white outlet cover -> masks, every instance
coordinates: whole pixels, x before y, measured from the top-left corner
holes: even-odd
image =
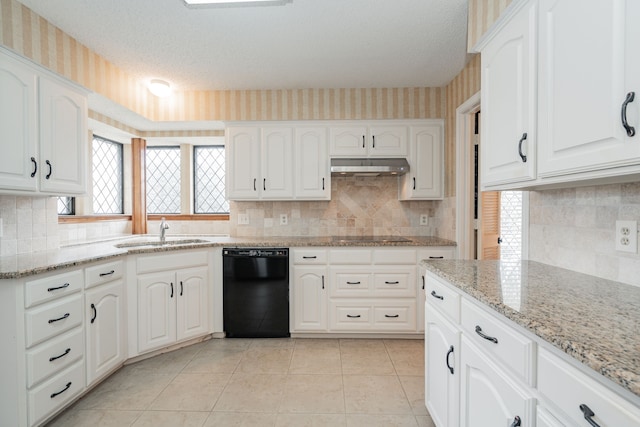
[[[420,225],[428,225],[428,215],[424,214],[421,214],[420,217]]]
[[[280,225],[287,225],[288,223],[288,218],[287,214],[281,214],[280,217]]]
[[[249,219],[248,214],[238,214],[238,224],[241,225],[248,225],[249,223]]]
[[[617,220],[615,228],[615,243],[617,251],[633,253],[637,253],[638,245],[638,238],[637,221],[631,221]]]

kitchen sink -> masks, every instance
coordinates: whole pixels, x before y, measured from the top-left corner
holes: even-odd
[[[120,248],[127,248],[150,247],[161,247],[181,245],[201,243],[208,243],[208,240],[198,239],[182,239],[178,240],[168,240],[164,242],[160,242],[159,240],[152,240],[138,241],[116,244],[115,247]]]

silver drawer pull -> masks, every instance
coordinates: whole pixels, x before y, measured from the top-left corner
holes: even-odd
[[[437,299],[443,300],[444,298],[443,296],[436,294],[435,290],[434,289],[431,293],[431,297],[432,296]]]
[[[399,284],[399,281],[385,281],[385,284]]]
[[[70,315],[70,313],[66,313],[61,317],[56,319],[52,319],[48,320],[48,322],[49,324],[63,320],[69,317]]]
[[[397,314],[393,315],[389,315],[385,314],[385,317],[388,318],[397,318],[400,316]]]
[[[52,399],[68,390],[71,387],[72,383],[73,382],[68,382],[65,387],[65,388],[58,392],[56,392],[50,395],[51,400]]]
[[[55,287],[48,288],[47,291],[50,292],[61,289],[67,288],[67,287],[71,285],[68,283],[64,283],[63,285]]]
[[[359,281],[355,282],[351,282],[347,281],[346,283],[350,285],[357,285],[362,283]]]
[[[102,277],[111,275],[115,273],[115,271],[113,270],[110,271],[105,273],[100,273],[99,276]]]
[[[359,318],[362,316],[360,315],[353,315],[347,314],[346,316],[349,318]]]
[[[56,356],[49,358],[49,361],[52,362],[65,356],[70,353],[71,349],[69,348],[67,348],[63,353],[57,356]]]
[[[475,330],[476,333],[483,338],[496,344],[498,344],[498,339],[487,335],[482,332],[482,328],[478,325],[476,325]]]

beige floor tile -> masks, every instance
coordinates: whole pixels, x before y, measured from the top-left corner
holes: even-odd
[[[277,417],[276,427],[341,427],[346,426],[346,418],[344,414],[279,414]]]
[[[215,403],[222,392],[230,377],[230,374],[192,374],[182,373],[177,376],[160,394],[151,404],[150,409],[155,410],[194,411],[211,411]]]
[[[419,427],[436,427],[431,417],[426,415],[424,416],[416,416],[416,419]]]
[[[411,415],[391,415],[347,414],[346,418],[347,420],[347,427],[418,427],[418,423],[415,416]]]
[[[288,375],[284,392],[284,397],[280,406],[279,412],[284,413],[345,413],[344,400],[344,393],[341,375]]]
[[[272,413],[276,413],[280,405],[284,392],[286,381],[286,375],[256,374],[235,373],[232,376],[213,409],[215,411],[263,412]]]
[[[246,349],[250,347],[253,340],[252,339],[232,338],[234,339],[216,338],[211,339],[195,345],[201,353],[208,351],[231,350],[242,350]]]
[[[414,415],[429,415],[425,406],[425,395],[424,397],[425,384],[424,377],[420,376],[398,376],[412,409]]]
[[[295,339],[289,338],[270,338],[266,339],[253,339],[251,343],[251,348],[292,348],[295,346]]]
[[[386,350],[385,345],[383,340],[375,339],[340,339],[340,349],[350,349],[375,350]]]
[[[387,351],[398,375],[410,375],[415,376],[424,375],[424,340],[385,340]]]
[[[273,413],[258,413],[236,412],[212,412],[203,427],[270,427],[275,426],[277,414]]]
[[[209,412],[170,411],[145,411],[140,417],[131,427],[202,427],[204,423],[209,415]]]
[[[213,350],[210,349],[197,353],[193,358],[185,367],[181,373],[233,373],[237,367],[244,354],[244,350],[240,349],[221,349]]]
[[[131,426],[142,413],[141,411],[96,410],[77,410],[73,409],[66,411],[45,426],[49,427],[120,427]]]
[[[342,374],[342,369],[340,351],[338,347],[322,347],[308,346],[298,347],[296,344],[289,368],[289,374]]]
[[[168,374],[174,373],[175,374],[179,373],[190,361],[199,350],[193,346],[190,346],[159,355],[128,365],[132,369],[149,372]]]
[[[373,346],[369,348],[345,348],[341,346],[341,355],[342,373],[346,375],[395,375],[396,371],[384,347],[380,348],[374,348]]]
[[[346,413],[393,414],[412,414],[411,408],[397,376],[374,376],[352,375],[343,375]]]
[[[330,348],[335,349],[339,349],[340,345],[340,340],[338,339],[320,338],[316,339],[312,338],[296,338],[295,341],[295,349],[312,348],[317,348],[328,349]]]
[[[263,347],[252,348],[245,351],[244,355],[235,372],[263,374],[286,374],[288,371],[293,351],[293,348]]]

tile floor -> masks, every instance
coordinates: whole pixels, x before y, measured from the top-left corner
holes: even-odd
[[[424,404],[424,340],[324,339],[214,339],[126,366],[105,381],[51,422],[47,427],[116,427],[131,426],[135,427],[294,426],[368,426],[405,426],[434,427]]]

